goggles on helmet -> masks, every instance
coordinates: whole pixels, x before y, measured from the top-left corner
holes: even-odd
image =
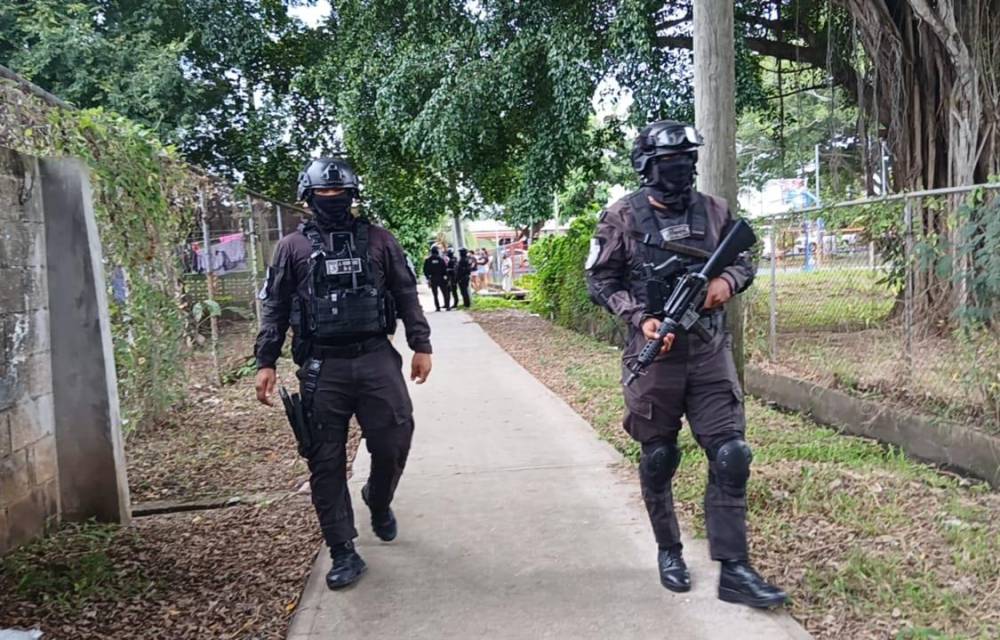
[[[684,127],[671,127],[662,129],[648,136],[649,141],[656,147],[681,147],[698,146],[703,144],[703,139],[693,126],[686,126]]]

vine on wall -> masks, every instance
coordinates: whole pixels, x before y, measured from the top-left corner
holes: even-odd
[[[179,248],[195,226],[199,188],[211,188],[210,180],[197,175],[181,162],[173,149],[162,146],[153,134],[120,116],[98,109],[71,111],[51,107],[7,82],[0,83],[0,145],[31,155],[76,157],[88,165],[94,197],[93,203],[103,246],[105,271],[111,307],[112,334],[124,426],[128,433],[147,421],[156,419],[181,397],[188,321],[180,278]]]

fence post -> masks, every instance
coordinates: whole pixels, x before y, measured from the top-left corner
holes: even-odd
[[[776,273],[777,249],[776,245],[775,226],[776,222],[773,218],[769,232],[770,256],[770,283],[769,306],[769,353],[771,361],[776,361],[777,357],[777,296]]]
[[[257,237],[253,201],[251,196],[247,194],[247,204],[249,210],[247,220],[247,232],[249,244],[250,278],[256,324],[258,329],[260,328],[261,308],[261,301],[257,294],[258,290],[258,282],[257,275],[258,271],[257,254]]]
[[[283,238],[283,221],[281,205],[276,203],[275,202],[276,212],[276,216],[278,236],[279,240]]]
[[[906,364],[906,373],[908,381],[912,379],[913,369],[913,354],[912,347],[914,292],[913,253],[914,247],[912,201],[909,197],[904,199],[904,221],[905,231],[904,258],[905,278],[904,301],[904,352]]]
[[[873,272],[877,270],[876,267],[875,249],[875,245],[874,241],[869,241],[868,251],[869,267]]]
[[[200,187],[199,194],[201,213],[201,222],[203,241],[203,248],[202,253],[205,259],[206,287],[208,298],[215,303],[215,296],[214,279],[209,230],[207,220],[207,204],[204,189]],[[221,384],[221,374],[218,353],[218,323],[216,315],[210,312],[210,326],[211,334],[210,343],[214,372],[214,377],[217,384]]]

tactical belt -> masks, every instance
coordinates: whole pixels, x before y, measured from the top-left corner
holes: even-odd
[[[389,345],[387,337],[379,335],[357,342],[344,345],[313,345],[310,351],[310,357],[318,359],[325,359],[329,358],[338,359],[348,359],[358,357],[365,354],[377,351]]]

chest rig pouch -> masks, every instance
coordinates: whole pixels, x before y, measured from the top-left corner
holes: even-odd
[[[313,244],[313,252],[310,258],[309,298],[303,305],[306,309],[303,319],[304,328],[311,339],[320,342],[362,334],[389,333],[395,330],[395,313],[391,297],[384,289],[377,286],[370,259],[368,237],[369,227],[366,222],[358,222],[353,229],[331,233],[325,238],[315,226],[309,226],[302,230]]]
[[[631,195],[628,200],[633,216],[631,235],[636,240],[639,249],[631,264],[630,278],[634,287],[638,284],[642,288],[641,292],[633,290],[634,294],[644,294],[646,312],[655,315],[662,313],[664,305],[679,277],[687,272],[697,270],[711,254],[707,251],[681,242],[689,239],[697,242],[704,239],[707,222],[707,213],[704,198],[698,193],[693,194],[683,223],[661,226],[644,190],[639,190]]]

